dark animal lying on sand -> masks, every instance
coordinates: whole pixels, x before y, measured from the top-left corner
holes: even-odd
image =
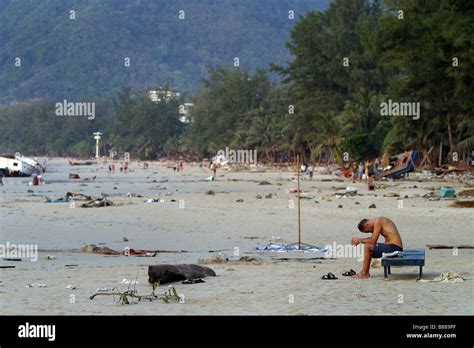
[[[191,264],[187,264],[169,265],[164,264],[162,265],[155,265],[149,266],[148,271],[149,278],[148,282],[152,284],[158,282],[162,284],[183,280],[192,279],[198,279],[203,278],[207,276],[216,276],[216,273],[211,268],[203,266]]]

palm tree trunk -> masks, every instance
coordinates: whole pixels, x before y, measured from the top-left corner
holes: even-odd
[[[441,167],[442,163],[442,149],[443,143],[441,139],[439,153],[439,157],[438,166]]]
[[[450,122],[450,117],[448,116],[447,124],[448,128],[448,136],[450,149],[449,153],[449,157],[451,157],[455,147],[454,146],[452,132],[452,130]]]

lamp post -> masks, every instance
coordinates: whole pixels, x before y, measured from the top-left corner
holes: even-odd
[[[99,157],[99,140],[101,139],[101,135],[103,135],[103,133],[97,132],[95,132],[94,134],[93,132],[94,138],[96,141],[96,156],[95,156],[97,160]]]

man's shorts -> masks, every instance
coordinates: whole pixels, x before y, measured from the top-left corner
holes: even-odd
[[[374,248],[372,252],[372,257],[375,258],[380,258],[382,257],[382,253],[391,253],[395,251],[404,251],[402,250],[404,249],[397,245],[393,244],[375,243]]]

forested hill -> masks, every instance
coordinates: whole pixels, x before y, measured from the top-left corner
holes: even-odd
[[[193,91],[207,72],[206,65],[232,67],[235,56],[239,58],[240,66],[248,71],[259,67],[266,68],[270,62],[283,63],[289,59],[289,53],[284,44],[289,38],[288,32],[300,15],[311,9],[324,11],[330,0],[130,0],[126,1],[106,0],[26,0],[16,1],[0,0],[0,104],[36,99],[59,100],[66,98],[109,96],[126,84],[139,89],[170,83],[170,87],[182,91]],[[290,10],[295,12],[295,20],[288,19]],[[126,66],[126,58],[130,58],[130,67]]]

